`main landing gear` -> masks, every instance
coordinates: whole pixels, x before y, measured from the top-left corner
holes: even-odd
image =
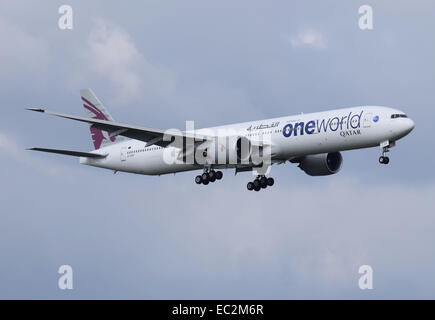
[[[384,155],[388,152],[389,152],[389,150],[388,146],[386,146],[382,148],[383,152],[382,151],[382,156],[379,157],[379,163],[381,164],[385,164],[385,165],[389,163],[389,157]]]
[[[199,175],[195,177],[195,180],[196,184],[201,184],[208,185],[210,181],[211,182],[215,182],[217,180],[221,180],[223,176],[223,175],[222,171],[208,170],[206,169],[202,175]]]
[[[274,179],[270,177],[268,178],[265,176],[257,176],[255,180],[251,182],[248,182],[247,187],[247,188],[249,191],[256,190],[254,191],[259,191],[262,189],[264,189],[269,186],[273,186],[274,184]]]

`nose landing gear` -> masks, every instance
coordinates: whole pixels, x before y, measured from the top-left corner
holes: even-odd
[[[247,187],[248,190],[250,191],[254,190],[258,192],[259,191],[268,187],[269,186],[273,186],[274,184],[274,179],[270,177],[268,178],[264,176],[257,176],[255,180],[251,182],[248,182]]]
[[[202,184],[207,185],[211,182],[215,182],[217,180],[221,180],[223,176],[223,175],[222,171],[218,171],[205,169],[203,174],[195,177],[195,183],[198,184]]]
[[[389,163],[389,157],[385,156],[380,156],[379,159],[379,163],[384,164],[385,164],[385,165]]]
[[[389,157],[385,155],[388,151],[389,153],[389,145],[383,146],[381,144],[382,148],[382,154],[379,158],[379,163],[381,164],[385,164],[385,165],[389,163]]]

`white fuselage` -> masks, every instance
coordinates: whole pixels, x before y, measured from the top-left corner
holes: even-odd
[[[373,106],[364,106],[341,109],[269,119],[195,130],[195,134],[202,134],[215,137],[236,136],[245,137],[253,142],[266,139],[271,144],[272,163],[282,162],[307,155],[379,146],[383,142],[393,142],[407,135],[414,127],[413,121],[405,117],[391,117],[396,114],[404,114],[401,111],[387,107]],[[129,140],[113,144],[95,151],[94,153],[107,154],[107,158],[101,159],[80,158],[80,163],[113,170],[149,175],[157,175],[192,170],[202,169],[204,165],[180,163],[167,163],[164,159],[164,152],[172,151],[179,152],[178,148],[170,147],[164,148],[154,145],[146,147],[144,142],[136,140]],[[232,168],[236,166],[229,164],[221,164],[216,166],[222,168]]]

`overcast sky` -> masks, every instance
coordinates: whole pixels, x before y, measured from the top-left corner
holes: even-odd
[[[0,102],[2,114],[0,118],[0,298],[180,298],[280,298],[435,298],[435,197],[434,148],[432,131],[435,114],[435,80],[434,1],[162,1],[44,1],[2,0],[0,4]],[[26,152],[24,148],[36,146],[87,151],[93,149],[87,125],[24,111],[25,107],[39,107],[70,114],[84,115],[78,90],[91,87],[117,121],[162,129],[184,127],[185,120],[195,120],[196,128],[360,105],[386,105],[402,110],[415,121],[417,127],[391,150],[389,166],[378,165],[379,148],[343,152],[344,164],[338,175],[312,178],[290,163],[272,168],[275,186],[258,193],[248,192],[245,185],[252,177],[247,173],[234,176],[233,170],[226,170],[222,181],[204,187],[194,184],[195,172],[156,177],[117,173],[79,165],[76,158]],[[74,290],[58,290],[58,267],[68,263],[74,270]],[[74,30],[58,29],[58,7],[63,4],[73,5]],[[363,31],[358,28],[358,8],[366,3],[373,7],[374,29]],[[358,289],[358,267],[371,264],[374,272],[374,290]]]

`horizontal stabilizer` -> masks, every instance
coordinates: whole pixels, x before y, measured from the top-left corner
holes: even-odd
[[[73,156],[80,157],[95,158],[93,159],[104,158],[108,156],[106,155],[108,154],[104,155],[93,153],[84,152],[65,150],[52,149],[40,148],[30,148],[26,150],[28,150],[45,152],[59,154]]]

